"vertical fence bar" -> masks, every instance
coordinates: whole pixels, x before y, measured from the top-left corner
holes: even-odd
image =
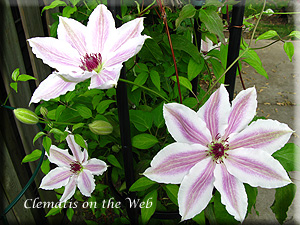
[[[229,44],[227,58],[227,67],[228,67],[238,58],[240,49],[241,35],[245,5],[246,0],[241,0],[241,1],[233,6],[231,23],[229,27],[229,33],[230,35],[229,40]],[[229,69],[225,76],[225,84],[227,84],[226,88],[229,94],[229,98],[231,102],[232,101],[234,93],[235,86],[236,74],[238,63],[237,61],[230,69]]]
[[[117,86],[116,92],[118,111],[120,130],[122,148],[124,164],[124,168],[126,185],[126,190],[130,199],[135,199],[136,197],[135,193],[129,192],[129,189],[134,182],[134,177],[133,160],[131,139],[130,124],[128,104],[127,91],[127,85],[123,82],[119,82]],[[116,27],[119,27],[121,25],[121,21],[115,17],[120,14],[121,10],[120,9],[120,0],[108,0],[108,6],[113,15],[116,22]],[[138,224],[138,208],[130,208],[128,200],[126,206],[127,213],[132,225]],[[126,71],[124,64],[119,78],[126,79]]]

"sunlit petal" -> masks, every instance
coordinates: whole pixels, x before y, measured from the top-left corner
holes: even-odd
[[[290,137],[293,132],[286,124],[273,120],[258,120],[253,122],[246,128],[238,134],[233,135],[229,139],[229,145],[231,149],[242,148],[250,148],[263,150],[271,154],[283,147]]]
[[[89,88],[90,89],[96,88],[99,89],[108,89],[116,86],[120,75],[121,67],[122,69],[122,64],[120,64],[116,66],[111,68],[107,68],[101,71],[100,74],[97,74],[91,77],[91,82]]]
[[[65,202],[71,198],[74,194],[76,189],[77,175],[73,175],[69,180],[68,184],[65,187],[64,193],[63,194],[61,198],[60,197],[60,202]]]
[[[145,176],[154,181],[161,183],[168,183],[179,184],[192,167],[200,161],[207,157],[207,147],[197,144],[191,145],[184,143],[174,143],[167,146],[163,149],[155,156],[151,162],[151,167],[147,169],[144,173]]]
[[[42,81],[34,92],[29,104],[33,103],[37,103],[43,100],[47,101],[55,98],[65,94],[69,91],[73,91],[75,89],[76,83],[72,82],[67,82],[65,81],[59,76],[55,73],[51,73],[44,81]]]
[[[205,124],[198,116],[196,112],[185,106],[180,104],[174,103],[164,104],[163,113],[168,130],[174,139],[179,142],[188,143],[197,143],[205,146],[210,143],[212,139],[210,133]]]
[[[83,164],[83,167],[91,172],[92,174],[97,175],[101,175],[107,170],[107,166],[105,162],[101,160],[93,158],[93,159],[88,160],[87,162]]]
[[[68,182],[71,175],[73,175],[69,168],[65,167],[57,167],[49,172],[42,180],[40,186],[40,188],[47,190],[51,190],[59,188],[66,185]]]
[[[247,196],[243,183],[236,178],[228,172],[224,164],[220,163],[221,164],[217,164],[214,172],[215,180],[214,185],[221,195],[221,202],[226,206],[226,210],[232,215],[233,215],[235,219],[242,222],[246,215],[248,202],[247,204]]]
[[[179,208],[179,212],[182,217],[182,220],[186,220],[192,218],[196,215],[200,213],[206,207],[210,200],[212,196],[214,177],[213,173],[215,168],[215,164],[209,156],[208,158],[201,161],[192,168],[189,173],[184,178],[180,186],[178,196]]]
[[[225,85],[221,85],[219,89],[214,92],[203,106],[199,109],[197,113],[200,118],[205,122],[208,129],[210,130],[213,141],[217,136],[217,134],[222,135],[223,135],[224,132],[226,127],[227,127],[228,123],[227,124],[229,114],[231,109],[229,101],[229,96],[227,91],[224,86]]]
[[[236,149],[238,150],[233,150],[228,153],[228,157],[223,160],[229,173],[238,178],[241,182],[250,184],[251,186],[255,187],[259,186],[265,188],[275,188],[284,186],[292,182],[291,181],[286,172],[280,163],[271,156],[268,152],[258,150],[254,151],[247,151],[244,149]]]
[[[83,169],[79,175],[78,178],[78,184],[77,184],[79,189],[82,194],[88,197],[92,195],[90,194],[94,191],[95,187],[95,182],[92,174],[89,170],[85,169]]]
[[[69,154],[68,151],[69,150],[64,150],[57,147],[53,145],[52,144],[49,151],[50,155],[48,158],[50,162],[55,164],[59,166],[70,166],[71,163],[74,162],[74,157]]]

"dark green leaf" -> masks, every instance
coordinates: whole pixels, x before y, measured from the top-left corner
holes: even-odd
[[[63,208],[64,207],[59,208],[61,207],[55,207],[51,208],[45,217],[52,216],[57,214],[60,213]]]
[[[139,191],[143,191],[147,189],[156,183],[157,182],[155,182],[151,180],[146,177],[142,177],[140,178],[132,184],[132,185],[129,190],[129,191],[134,192]]]
[[[155,41],[156,40],[151,39],[147,39],[144,44],[144,46],[140,52],[139,55],[141,56],[145,56],[146,59],[153,59],[157,61],[164,61],[164,57],[160,47],[159,46]]]
[[[130,110],[129,113],[130,117],[130,121],[133,123],[137,130],[144,132],[152,127],[153,120],[152,116],[150,112],[146,112],[139,110]]]
[[[117,102],[114,100],[104,100],[102,101],[98,104],[98,105],[96,109],[99,114],[103,114],[105,111],[110,105],[112,103]]]
[[[153,191],[146,195],[143,201],[145,203],[144,207],[141,207],[141,215],[142,223],[145,224],[146,224],[154,213],[156,209],[157,201],[157,190],[153,190]]]
[[[122,169],[122,167],[118,160],[117,159],[114,155],[110,155],[107,157],[107,161],[113,165],[114,166],[118,168]]]
[[[85,119],[87,119],[91,117],[92,117],[92,111],[87,107],[83,105],[80,105],[75,108],[77,109],[79,114]]]
[[[81,135],[77,134],[75,134],[74,137],[76,143],[83,148],[87,149],[86,143]]]
[[[157,128],[161,128],[164,124],[163,109],[163,104],[161,104],[155,108],[151,113],[153,117],[153,121],[155,125]]]
[[[179,14],[179,16],[176,20],[175,23],[176,29],[179,26],[184,19],[191,18],[195,15],[196,11],[195,7],[193,5],[189,4],[188,4],[184,6],[181,10]]]
[[[300,163],[297,159],[296,161],[296,155],[299,151],[300,153],[300,147],[293,143],[287,143],[284,147],[274,153],[273,154],[272,156],[279,161],[286,171],[299,171],[300,169]]]
[[[67,107],[63,105],[59,105],[56,110],[55,113],[55,119],[58,121],[62,113],[66,108]],[[49,116],[49,112],[48,115],[49,119],[50,117]]]
[[[132,146],[137,148],[140,149],[148,149],[154,146],[158,141],[156,137],[150,134],[143,133],[145,134],[140,134],[133,137],[132,140]]]
[[[178,196],[179,186],[175,184],[166,184],[168,185],[164,186],[164,188],[168,196],[172,202],[176,205],[178,205]]]
[[[160,77],[158,72],[154,70],[151,70],[150,75],[151,80],[157,89],[160,90]]]
[[[73,208],[68,208],[66,212],[67,218],[68,216],[69,221],[72,221],[72,218],[74,214],[74,212]]]
[[[179,81],[180,85],[181,85],[185,87],[189,90],[192,91],[192,85],[190,81],[185,77],[179,76]],[[172,76],[171,79],[177,83],[177,79],[176,76]]]
[[[278,188],[276,189],[275,200],[272,205],[271,208],[276,217],[276,218],[280,224],[283,224],[287,217],[287,212],[294,198],[296,190],[296,185],[292,183],[288,185],[280,188]]]
[[[145,81],[146,82],[149,75],[148,72],[142,72],[140,73],[139,73],[137,77],[134,81],[134,83],[140,85],[144,85]],[[138,86],[134,85],[132,89],[132,91],[137,90],[135,89],[140,88]]]
[[[188,67],[188,78],[190,81],[194,79],[195,77],[199,75],[203,68],[205,63],[204,62],[203,58],[201,56],[200,61],[200,63],[198,63],[193,59],[192,58],[189,60]]]
[[[252,213],[251,212],[252,207],[255,207],[256,202],[256,198],[258,193],[257,187],[253,187],[247,184],[244,184],[248,199],[248,210],[247,208],[248,213]]]
[[[42,151],[37,149],[38,150],[35,150],[31,153],[27,155],[23,158],[22,163],[25,163],[34,161],[40,158],[42,153]]]
[[[284,45],[284,50],[289,58],[290,62],[292,62],[292,58],[294,54],[294,46],[292,42],[285,42]]]
[[[216,59],[212,58],[210,58],[209,61],[211,62],[214,74],[218,80],[222,75],[224,76],[220,79],[219,83],[224,83],[225,80],[225,76],[223,74],[225,70],[224,69],[221,63],[221,62]]]

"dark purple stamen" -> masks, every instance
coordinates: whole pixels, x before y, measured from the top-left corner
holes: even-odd
[[[74,163],[70,164],[71,170],[71,172],[76,173],[78,173],[81,169],[82,167],[80,163],[78,162],[72,162]]]
[[[81,61],[82,65],[79,67],[83,70],[86,70],[90,72],[96,69],[101,65],[102,61],[102,57],[100,53],[92,53],[90,54],[86,54]]]
[[[226,150],[224,145],[221,143],[214,143],[216,144],[212,145],[212,152],[216,160],[217,159],[218,159],[224,155],[224,150]]]

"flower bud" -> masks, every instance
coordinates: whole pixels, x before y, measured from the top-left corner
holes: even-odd
[[[26,124],[33,125],[39,122],[39,118],[38,117],[35,113],[28,109],[24,108],[16,108],[18,109],[14,109],[13,111],[17,119],[21,122]]]
[[[47,116],[48,112],[47,108],[46,108],[42,106],[40,109],[40,113],[45,117]]]
[[[109,123],[105,121],[101,120],[97,120],[93,122],[88,125],[90,130],[95,134],[100,135],[106,135],[111,134],[113,130],[113,126]]]

